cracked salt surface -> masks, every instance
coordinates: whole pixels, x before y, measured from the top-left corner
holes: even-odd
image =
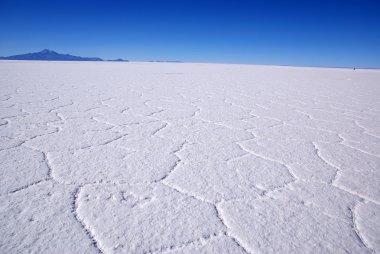
[[[149,63],[121,63],[0,61],[0,253],[376,253],[380,251],[380,72],[376,70],[363,70],[199,64]]]

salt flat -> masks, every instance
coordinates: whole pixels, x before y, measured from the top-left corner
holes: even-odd
[[[212,64],[0,61],[0,253],[367,253],[380,252],[380,70],[334,69]]]

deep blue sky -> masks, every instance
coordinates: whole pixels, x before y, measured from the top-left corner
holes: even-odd
[[[343,0],[339,1],[331,0],[276,1],[272,0],[252,1],[233,0],[229,1],[202,1],[198,0],[184,1],[167,1],[163,0],[151,1],[140,0],[132,1],[42,1],[0,0],[0,55],[4,56],[37,51],[47,48],[60,52],[84,56],[96,56],[108,59],[123,57],[132,60],[180,60],[194,62],[215,62],[269,64],[312,66],[339,66],[380,67],[380,0]]]

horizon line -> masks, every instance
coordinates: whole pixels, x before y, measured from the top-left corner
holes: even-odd
[[[77,61],[55,60],[26,60],[4,59],[0,59],[0,62],[4,61],[25,62],[89,62],[93,63],[96,62],[101,63],[108,62],[120,64],[122,63],[126,64],[131,63],[156,63],[189,64],[209,64],[232,65],[249,65],[254,66],[277,67],[283,67],[306,68],[314,68],[337,69],[342,69],[363,70],[380,70],[380,67],[364,67],[342,66],[335,66],[313,65],[298,65],[276,64],[271,64],[249,63],[223,62],[203,62],[175,60],[129,60],[121,62],[116,62],[111,60],[93,61]]]

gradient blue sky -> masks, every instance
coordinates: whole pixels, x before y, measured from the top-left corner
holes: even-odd
[[[0,0],[0,55],[4,56],[39,51],[46,48],[60,52],[83,56],[97,56],[106,59],[123,58],[131,60],[179,60],[193,62],[213,62],[313,66],[337,66],[380,67],[380,0],[339,1],[333,0],[273,1],[242,1],[238,0],[224,1],[179,1],[147,1],[143,0],[129,1],[42,1]]]

